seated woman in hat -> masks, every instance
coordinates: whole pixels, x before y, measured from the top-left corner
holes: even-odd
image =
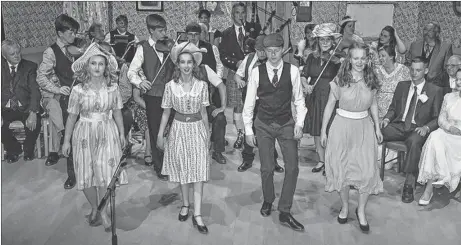
[[[345,16],[340,22],[340,34],[342,34],[343,35],[341,41],[337,43],[339,44],[338,50],[344,52],[344,54],[347,54],[347,49],[355,43],[364,43],[363,39],[359,36],[355,34],[355,24],[357,20],[353,19],[349,16]]]
[[[166,84],[161,107],[164,108],[157,140],[157,146],[165,151],[162,174],[169,176],[169,181],[180,183],[183,200],[183,205],[180,210],[178,219],[182,222],[186,221],[189,216],[189,187],[193,182],[194,194],[194,214],[192,218],[193,225],[197,227],[198,231],[204,235],[209,232],[201,217],[201,211],[203,183],[209,180],[211,155],[209,154],[210,134],[206,107],[210,105],[207,82],[199,80],[199,66],[202,60],[202,52],[206,49],[201,49],[189,42],[185,42],[173,47],[171,51],[171,59],[176,65],[172,80]],[[164,134],[172,108],[176,111],[168,136],[168,140],[164,142]]]
[[[64,142],[62,148],[63,155],[69,156],[71,149],[71,142],[78,190],[82,190],[90,203],[92,210],[88,218],[90,226],[97,226],[103,224],[107,232],[111,230],[110,220],[104,208],[101,213],[97,213],[98,197],[102,198],[122,156],[122,148],[126,144],[121,110],[123,106],[121,96],[117,84],[115,71],[117,63],[114,57],[102,49],[97,43],[92,43],[82,56],[72,64],[75,79],[82,82],[73,87],[70,97],[68,109],[69,116],[66,125]],[[120,184],[127,184],[127,173],[122,169],[119,180]]]

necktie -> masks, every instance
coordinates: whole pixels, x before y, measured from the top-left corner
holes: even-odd
[[[279,82],[278,75],[277,76],[278,69],[273,69],[274,75],[273,80],[272,78],[272,83],[274,87],[278,87],[277,86]]]
[[[9,68],[11,68],[11,75],[13,79],[11,80],[10,87],[10,97],[11,95],[10,102],[10,108],[14,110],[18,108],[19,106],[17,99],[14,92],[14,79],[16,75],[16,66],[13,65]]]
[[[405,118],[405,129],[406,131],[410,129],[415,111],[418,94],[417,93],[417,88],[418,87],[414,86],[414,92],[411,98],[409,109]]]
[[[243,48],[243,42],[244,36],[243,31],[241,26],[239,29],[238,40],[240,47]]]
[[[428,58],[431,52],[430,53],[430,48],[429,44],[426,44],[425,47],[425,57]]]
[[[66,46],[64,46],[62,50],[66,57],[72,62],[74,61],[72,56],[71,55],[68,51],[67,49],[68,45]]]

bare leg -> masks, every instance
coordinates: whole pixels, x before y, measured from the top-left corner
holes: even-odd
[[[190,206],[189,199],[189,190],[190,184],[181,184],[181,190],[183,202],[183,206],[189,207]],[[189,212],[189,209],[187,208],[181,208],[180,213],[180,214],[184,216],[185,215]]]
[[[194,184],[194,216],[201,215],[202,194],[203,192],[203,182],[197,182],[195,183]],[[196,217],[196,220],[199,226],[204,226],[204,224],[201,216],[197,216],[199,217]]]
[[[348,186],[342,189],[339,194],[340,194],[340,198],[342,203],[342,205],[339,216],[341,218],[347,218],[349,208],[348,206],[350,187]]]
[[[360,224],[364,225],[368,224],[368,223],[366,219],[365,210],[369,195],[368,193],[360,193],[359,196],[358,214],[360,220],[359,221]]]
[[[428,180],[426,184],[425,190],[420,199],[424,200],[425,201],[429,200],[433,192],[433,184],[432,186],[433,180]]]
[[[109,204],[110,206],[109,201],[107,201],[105,206],[102,209],[100,213],[101,213],[101,216],[103,224],[104,227],[107,228],[111,226],[111,221],[106,211],[107,209],[107,207]],[[107,187],[105,186],[103,187],[98,187],[99,201],[100,203],[107,190]]]
[[[325,161],[325,148],[321,146],[320,137],[318,136],[314,136],[314,140],[316,148],[317,153],[319,157],[319,161],[315,168],[319,168],[323,166]]]
[[[96,187],[91,187],[83,190],[84,194],[91,206],[92,210],[90,214],[90,218],[89,219],[90,221],[95,219],[97,213],[98,199]]]

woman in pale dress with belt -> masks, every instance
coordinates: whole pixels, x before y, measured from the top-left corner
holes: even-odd
[[[72,144],[72,150],[76,175],[76,188],[83,191],[92,208],[88,221],[91,226],[98,226],[102,224],[107,232],[111,231],[111,225],[110,220],[104,208],[101,213],[97,212],[97,207],[107,188],[122,156],[122,149],[125,145],[124,129],[121,110],[123,108],[122,99],[118,88],[115,71],[117,66],[116,58],[106,52],[97,44],[93,42],[80,58],[73,63],[74,78],[82,83],[74,86],[70,95],[68,110],[69,114],[66,125],[64,142],[62,148],[63,153],[67,158]],[[127,171],[122,170],[119,180],[119,184],[127,184]]]
[[[383,191],[383,184],[379,176],[380,168],[376,160],[378,144],[383,138],[379,125],[378,112],[376,97],[376,92],[379,86],[372,69],[368,64],[368,49],[364,44],[354,43],[350,48],[347,56],[336,77],[330,84],[331,88],[328,101],[324,113],[321,134],[322,145],[326,146],[325,157],[326,184],[325,190],[329,192],[335,191],[339,192],[342,203],[342,207],[337,219],[340,224],[344,224],[348,221],[349,203],[349,194],[350,186],[354,186],[359,192],[359,202],[356,214],[361,230],[365,232],[369,231],[369,226],[365,214],[366,205],[370,194],[377,194]],[[339,106],[327,137],[326,129],[337,100],[339,101]]]
[[[453,92],[445,95],[441,111],[438,118],[439,129],[432,132],[429,136],[424,146],[420,160],[418,182],[422,184],[426,184],[425,190],[419,201],[419,205],[425,206],[429,204],[433,195],[433,186],[446,186],[450,192],[454,192],[459,184],[461,176],[461,68],[456,73],[456,86]]]
[[[208,119],[206,108],[209,104],[208,86],[206,82],[199,80],[199,66],[202,60],[202,53],[206,50],[198,49],[193,43],[185,42],[173,47],[171,53],[171,59],[176,65],[172,80],[166,84],[162,102],[163,112],[157,142],[158,147],[165,150],[162,174],[169,176],[169,181],[181,184],[183,203],[178,216],[179,221],[183,222],[188,219],[190,206],[189,199],[189,192],[190,184],[193,184],[194,194],[194,214],[192,218],[193,225],[203,234],[208,234],[208,229],[202,220],[201,211],[203,183],[209,180],[211,158],[209,151],[210,137]],[[167,141],[164,143],[164,132],[172,109],[176,110],[174,119],[169,132]]]

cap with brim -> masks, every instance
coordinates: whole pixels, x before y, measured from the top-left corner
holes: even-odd
[[[348,19],[341,20],[339,24],[340,24],[341,27],[344,23],[349,22],[356,22],[357,20],[350,18],[346,18]]]
[[[79,58],[72,64],[71,68],[74,73],[79,71],[83,68],[90,58],[96,55],[100,56],[105,57],[108,62],[109,65],[114,71],[117,70],[118,64],[117,66],[117,61],[114,56],[109,53],[103,49],[100,45],[96,43],[92,43],[86,50],[83,55]]]
[[[336,28],[336,25],[333,23],[324,23],[316,26],[315,27],[313,31],[312,30],[313,37],[332,37],[337,38],[341,36],[341,34],[335,32]]]
[[[264,37],[263,44],[265,48],[270,47],[280,47],[284,45],[284,40],[281,34],[279,33],[273,33]]]
[[[186,27],[185,31],[186,33],[190,32],[194,32],[201,33],[202,30],[199,24],[195,22],[191,22],[193,23],[189,23]]]
[[[174,46],[171,50],[171,59],[175,65],[176,63],[177,65],[177,60],[180,54],[187,53],[189,53],[193,55],[195,61],[197,66],[201,64],[203,58],[202,53],[206,53],[208,51],[204,48],[200,48],[200,49],[195,45],[189,42],[184,42]]]

